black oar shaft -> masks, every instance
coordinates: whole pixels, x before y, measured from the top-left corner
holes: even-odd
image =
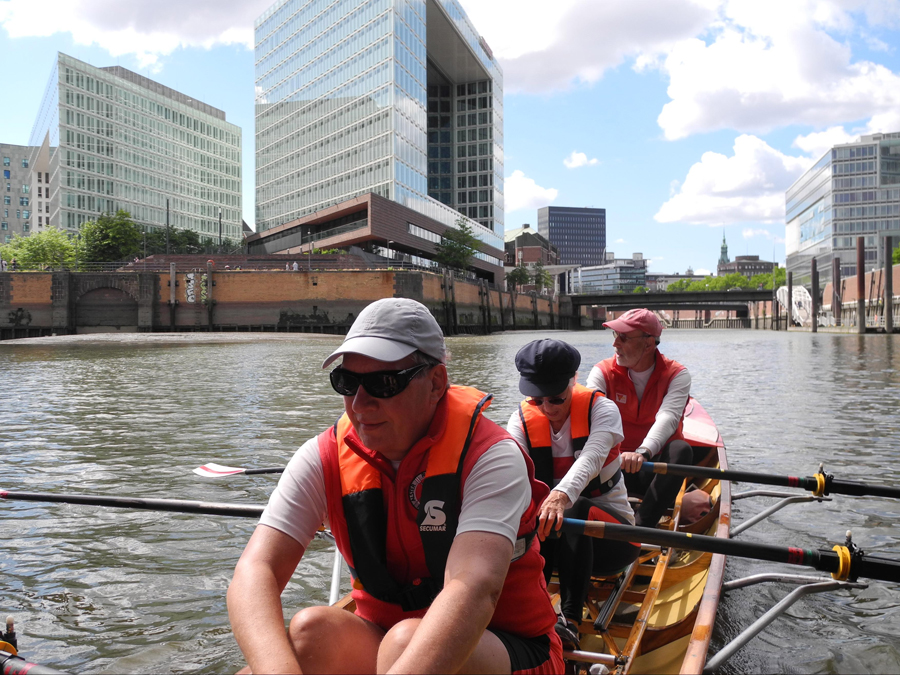
[[[0,490],[0,499],[40,502],[50,502],[134,509],[242,517],[259,517],[264,510],[264,506],[247,505],[181,500],[131,498],[88,495],[42,493],[32,492],[15,492]]]
[[[282,473],[286,469],[283,467],[268,467],[266,468],[250,469],[246,469],[243,473],[247,475],[270,474]]]
[[[788,487],[797,487],[814,492],[818,489],[820,479],[815,476],[805,477],[790,476],[753,472],[730,470],[722,470],[715,468],[654,462],[644,462],[640,470],[659,474],[686,477],[696,477]],[[900,488],[832,479],[826,482],[824,494],[841,494],[853,496],[877,496],[893,498],[900,498]]]
[[[791,547],[783,547],[766,544],[742,542],[729,539],[608,523],[597,521],[587,521],[564,518],[562,530],[604,539],[650,544],[687,550],[692,550],[809,567],[825,572],[834,573],[840,570],[840,558],[835,551],[820,551]],[[889,581],[900,582],[900,561],[881,560],[863,557],[852,561],[851,573],[854,578],[859,576]]]

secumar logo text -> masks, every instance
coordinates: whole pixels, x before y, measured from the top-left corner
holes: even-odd
[[[424,509],[426,515],[419,527],[420,531],[446,531],[446,516],[442,510],[444,502],[440,500],[431,500],[425,504]]]

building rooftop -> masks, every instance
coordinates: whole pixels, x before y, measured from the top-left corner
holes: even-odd
[[[221,120],[226,121],[225,112],[168,87],[118,65],[99,68],[100,69],[157,94],[164,96]]]

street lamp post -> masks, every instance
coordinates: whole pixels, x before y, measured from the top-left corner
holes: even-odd
[[[308,271],[311,272],[311,262],[313,251],[313,228],[314,227],[310,226],[309,231],[309,244],[310,246],[308,256]]]
[[[222,237],[222,209],[220,208],[218,209],[219,223],[219,253],[222,254],[222,246],[223,242]]]
[[[389,260],[393,260],[392,250],[392,246],[395,242],[392,240],[388,240],[387,243],[388,256]]]
[[[170,253],[170,233],[169,210],[169,200],[167,197],[166,202],[166,251],[167,257]]]

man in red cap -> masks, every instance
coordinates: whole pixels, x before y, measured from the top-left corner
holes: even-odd
[[[683,438],[683,412],[690,394],[691,378],[684,366],[662,355],[658,349],[663,325],[654,313],[646,309],[632,309],[617,319],[602,324],[613,331],[615,356],[595,364],[587,380],[587,386],[601,391],[618,406],[622,419],[624,435],[620,457],[628,492],[644,495],[635,517],[637,526],[655,527],[665,511],[673,504],[682,483],[681,477],[650,474],[639,471],[644,461],[655,461],[680,464],[693,464],[693,450]]]

